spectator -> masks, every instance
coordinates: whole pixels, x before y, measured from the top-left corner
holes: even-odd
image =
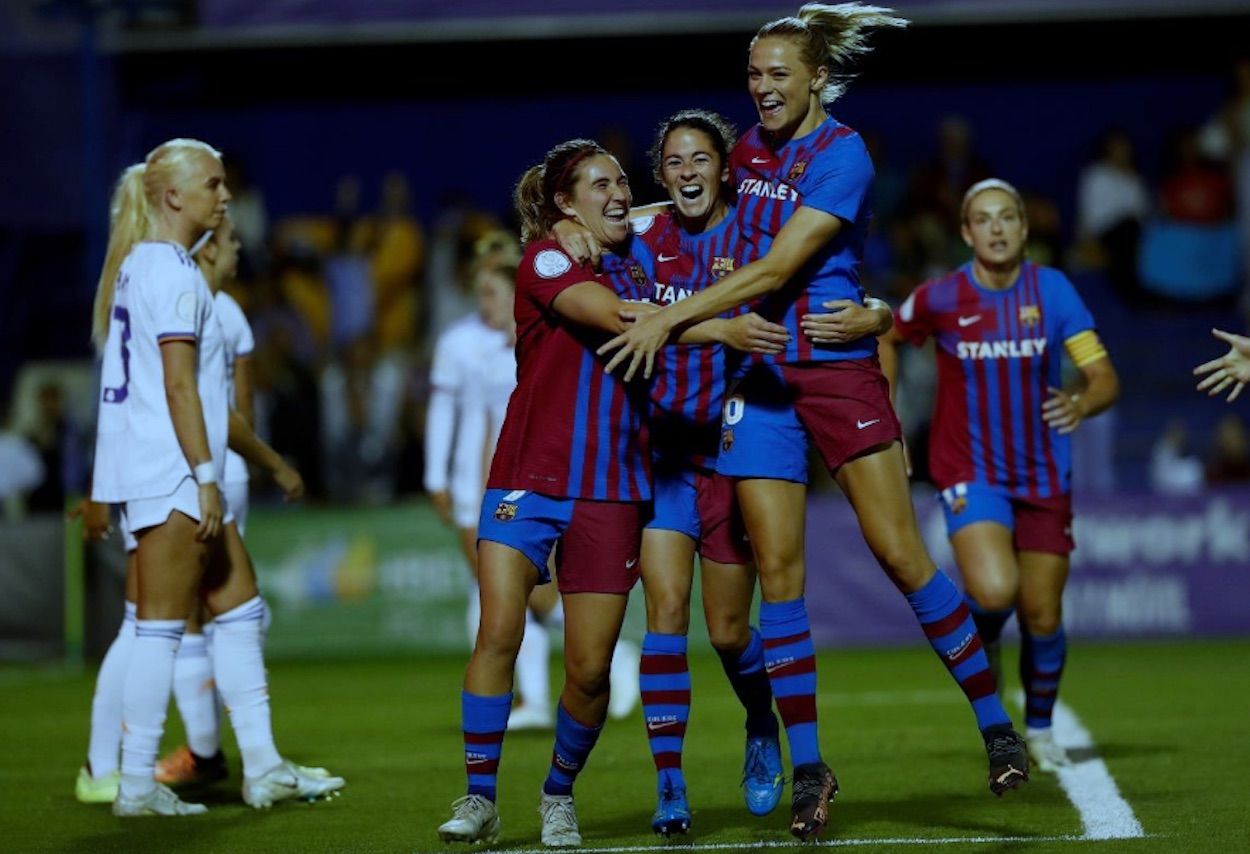
[[[6,426],[0,426],[0,501],[4,506],[7,515],[16,515],[22,509],[22,499],[28,491],[34,488],[43,480],[45,473],[38,449],[25,437],[9,430]],[[0,419],[0,425],[4,425],[4,420]]]
[[[43,478],[27,497],[26,506],[32,512],[62,512],[66,504],[66,490],[67,468],[74,455],[75,434],[65,412],[63,390],[58,384],[47,382],[38,389],[36,422],[28,428],[26,438],[40,455]]]
[[[1245,423],[1236,413],[1227,413],[1217,423],[1211,456],[1206,466],[1206,477],[1208,484],[1215,485],[1242,484],[1250,482],[1250,443],[1248,443]]]
[[[1163,433],[1156,442],[1151,452],[1150,469],[1151,487],[1156,494],[1167,495],[1192,495],[1201,492],[1204,482],[1203,464],[1190,448],[1187,428],[1182,419],[1175,418],[1168,422]]]
[[[1107,132],[1101,140],[1097,159],[1082,171],[1078,185],[1078,233],[1096,266],[1103,266],[1113,287],[1124,296],[1135,296],[1138,290],[1137,267],[1137,251],[1143,223],[1150,210],[1146,186],[1136,168],[1133,142],[1124,129],[1114,129]]]
[[[1168,163],[1160,191],[1160,202],[1164,215],[1173,221],[1198,225],[1211,225],[1229,222],[1233,217],[1233,188],[1226,167],[1201,155],[1198,132],[1194,129],[1185,129],[1173,135],[1169,144]]]

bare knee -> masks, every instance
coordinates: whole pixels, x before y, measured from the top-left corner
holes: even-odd
[[[909,593],[920,589],[933,577],[935,566],[921,540],[911,536],[900,536],[878,544],[872,549],[879,564],[899,589]]]
[[[483,612],[475,645],[475,652],[482,655],[510,657],[515,658],[519,651],[524,632],[524,616],[512,614],[502,615],[489,615]]]
[[[688,634],[689,622],[689,596],[676,594],[670,591],[664,591],[657,596],[647,596],[647,623],[649,631],[666,634],[683,635]]]
[[[571,653],[566,647],[565,656],[566,688],[574,690],[583,696],[587,701],[606,696],[609,692],[610,678],[610,662],[597,655],[582,655]]]
[[[1059,630],[1062,620],[1061,603],[1054,603],[1022,603],[1018,617],[1024,630],[1030,635],[1043,637],[1052,635]]]
[[[970,595],[979,608],[985,611],[997,611],[1010,610],[1016,606],[1019,593],[1018,585],[1008,576],[975,577],[970,574],[966,580]]]
[[[745,615],[708,615],[708,631],[711,644],[718,653],[727,654],[734,654],[739,653],[746,648],[750,641],[750,631],[748,621]]]

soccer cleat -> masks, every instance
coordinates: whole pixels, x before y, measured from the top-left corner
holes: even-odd
[[[657,835],[667,838],[677,834],[687,834],[691,824],[691,815],[684,788],[672,788],[667,783],[659,794],[658,804],[652,819],[652,828]]]
[[[1004,688],[1002,662],[1002,646],[1001,639],[990,642],[984,643],[983,647],[991,674],[994,680],[996,692],[1001,700],[1003,696]]]
[[[482,795],[470,794],[455,800],[452,805],[453,817],[438,827],[438,835],[443,842],[466,842],[470,843],[483,842],[489,845],[495,842],[501,832],[501,823],[495,803]]]
[[[506,729],[510,732],[528,730],[549,730],[553,728],[554,724],[553,716],[550,710],[531,705],[520,705],[510,711]]]
[[[323,797],[330,797],[345,786],[345,780],[340,777],[330,776],[322,769],[308,769],[284,759],[280,764],[259,777],[251,778],[245,777],[242,792],[244,802],[256,809],[265,809],[282,800],[299,799],[311,802]]]
[[[82,803],[112,803],[117,799],[120,783],[120,771],[117,770],[99,779],[93,778],[85,764],[79,771],[75,785],[75,795],[77,800]]]
[[[630,641],[619,640],[616,645],[610,668],[610,681],[609,714],[613,719],[622,719],[631,713],[640,700],[639,675],[641,656],[637,646]]]
[[[227,778],[228,772],[225,762],[224,754],[219,750],[211,757],[205,758],[193,753],[187,745],[182,745],[159,760],[156,766],[156,781],[171,786],[204,786]]]
[[[208,810],[204,805],[184,802],[171,790],[163,784],[156,784],[155,788],[145,796],[131,799],[124,796],[120,791],[112,806],[113,815],[119,817],[156,816],[180,816],[205,814]]]
[[[572,795],[550,795],[543,793],[540,802],[539,811],[542,818],[541,840],[547,847],[579,847],[583,843],[580,835]]]
[[[819,835],[826,825],[828,818],[828,806],[838,791],[838,783],[831,769],[823,761],[797,766],[794,771],[792,790],[792,818],[789,831],[800,839],[806,841]]]
[[[1045,773],[1056,773],[1060,767],[1071,766],[1071,760],[1065,749],[1054,740],[1052,729],[1042,729],[1038,730],[1028,729],[1025,736],[1028,753],[1034,762],[1036,768]]]
[[[1015,789],[1029,780],[1029,763],[1025,740],[1008,724],[997,724],[982,731],[989,762],[989,787],[995,795],[1000,796],[1006,791]]]
[[[779,741],[777,737],[748,737],[746,747],[742,783],[745,802],[749,812],[757,816],[768,815],[777,807],[784,789],[784,776]]]

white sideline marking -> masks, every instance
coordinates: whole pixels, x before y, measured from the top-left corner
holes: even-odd
[[[1131,807],[1121,794],[1104,761],[1094,754],[1091,758],[1074,761],[1070,766],[1058,769],[1058,780],[1067,797],[1079,812],[1084,830],[1083,838],[1091,840],[1138,838],[1146,835]],[[1091,735],[1070,707],[1062,701],[1057,701],[1053,712],[1053,727],[1056,742],[1069,750],[1093,752],[1095,746]]]
[[[984,844],[1058,842],[1082,842],[1086,837],[1069,835],[1051,836],[994,836],[939,838],[878,838],[844,839],[803,843],[796,840],[764,840],[752,842],[742,841],[737,842],[692,844],[602,847],[584,847],[577,850],[607,854],[629,854],[633,852],[663,851],[668,852],[783,849],[787,848],[893,846],[961,845]],[[489,849],[485,854],[496,851],[512,854],[549,854],[550,848],[535,849]]]

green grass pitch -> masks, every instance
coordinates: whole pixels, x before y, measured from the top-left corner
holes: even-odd
[[[1054,779],[1037,774],[1029,785],[999,801],[986,789],[983,751],[969,710],[928,649],[824,651],[819,658],[822,746],[842,785],[825,842],[853,842],[855,850],[928,850],[927,839],[940,851],[1117,851],[1226,852],[1250,850],[1250,815],[1244,791],[1250,768],[1246,734],[1250,641],[1073,646],[1063,696],[1094,736],[1100,753],[1148,836],[1142,840],[1080,841],[1082,821]],[[338,661],[281,661],[270,668],[278,748],[295,761],[326,766],[349,779],[344,796],[327,804],[284,804],[268,812],[251,812],[238,799],[238,761],[231,734],[225,737],[232,779],[207,793],[208,816],[178,819],[114,819],[106,806],[80,806],[73,798],[73,778],[85,752],[93,672],[78,674],[25,667],[0,667],[0,730],[6,737],[0,771],[0,850],[75,852],[405,852],[445,850],[434,831],[464,786],[457,712],[463,659],[450,656]],[[738,788],[743,740],[740,713],[713,654],[693,653],[694,703],[684,759],[695,823],[687,840],[666,845],[649,833],[655,783],[640,713],[609,723],[575,791],[585,844],[589,848],[686,847],[732,850],[760,843],[787,845],[788,791],[780,809],[766,819],[747,814]],[[537,797],[552,747],[550,733],[512,733],[504,743],[500,791],[503,849],[538,849]],[[941,844],[937,841],[976,837],[1029,837],[1031,841]],[[181,738],[176,714],[171,712],[166,748]]]

